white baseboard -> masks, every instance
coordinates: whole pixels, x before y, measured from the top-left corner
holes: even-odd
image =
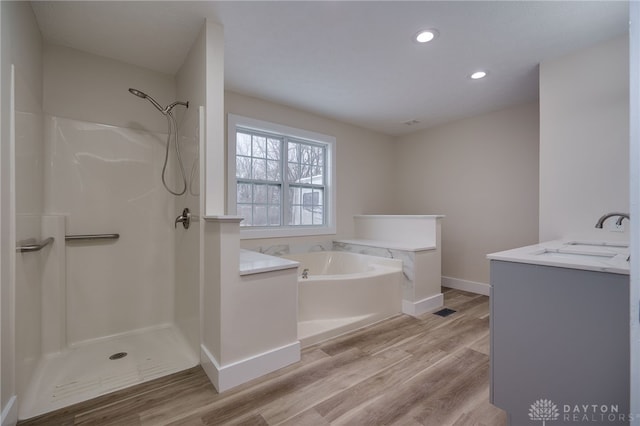
[[[405,300],[402,301],[402,312],[407,315],[416,316],[426,313],[431,312],[443,307],[444,301],[442,292],[437,294],[429,297],[416,302],[409,301]]]
[[[489,284],[465,280],[449,277],[442,276],[442,286],[446,287],[474,293],[489,296],[490,294],[490,286]]]
[[[205,346],[201,344],[200,362],[203,369],[207,375],[209,379],[216,389],[218,389],[218,379],[219,375],[218,373],[220,368],[215,358]]]
[[[300,342],[296,342],[224,366],[220,366],[217,361],[211,354],[204,345],[201,345],[201,364],[207,375],[215,387],[220,393],[244,383],[296,362],[300,361]]]
[[[1,417],[1,426],[16,426],[18,419],[18,411],[17,396],[12,396],[4,407],[2,407]]]

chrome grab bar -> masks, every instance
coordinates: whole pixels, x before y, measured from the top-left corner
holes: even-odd
[[[74,241],[95,240],[117,240],[121,236],[117,233],[112,233],[110,234],[89,234],[67,235],[65,237],[65,241]]]
[[[48,245],[54,242],[54,237],[49,237],[39,242],[38,244],[34,238],[32,238],[18,242],[18,247],[16,247],[16,251],[21,252],[35,252],[39,251]]]

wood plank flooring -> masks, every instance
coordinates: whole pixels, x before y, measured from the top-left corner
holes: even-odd
[[[458,312],[446,317],[426,313],[418,318],[399,315],[371,326],[304,349],[300,362],[221,394],[217,393],[200,367],[195,368],[107,395],[19,423],[19,426],[58,425],[142,426],[147,425],[252,425],[321,426],[326,425],[479,426],[506,426],[506,414],[489,403],[489,297],[445,288],[445,306]]]

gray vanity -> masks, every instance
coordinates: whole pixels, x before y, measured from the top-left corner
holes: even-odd
[[[628,247],[621,243],[554,241],[488,255],[491,262],[491,403],[508,412],[509,424],[516,426],[541,424],[556,425],[568,424],[629,425],[629,289]]]

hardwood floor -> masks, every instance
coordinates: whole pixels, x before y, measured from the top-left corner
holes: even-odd
[[[52,425],[173,425],[257,425],[320,426],[324,425],[483,426],[506,426],[506,414],[489,403],[489,297],[448,289],[445,293],[445,306],[458,312],[446,317],[426,314],[418,318],[399,315],[371,326],[304,349],[300,362],[221,394],[217,393],[200,367],[195,368],[120,391],[19,423],[20,426]]]

